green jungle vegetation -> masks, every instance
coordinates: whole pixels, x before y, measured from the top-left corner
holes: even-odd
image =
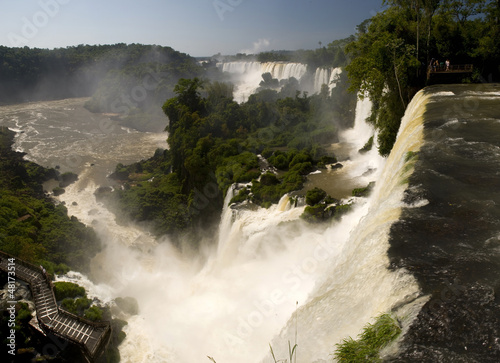
[[[106,77],[108,73],[134,74],[142,67],[146,73],[153,67],[155,72],[170,72],[172,78],[190,75],[198,70],[194,58],[176,51],[169,47],[135,44],[128,45],[121,43],[112,45],[81,45],[55,49],[51,50],[25,47],[21,48],[12,48],[0,46],[0,72],[2,79],[0,86],[0,99],[4,102],[20,102],[75,97],[91,96],[96,90],[99,82]]]
[[[409,102],[415,93],[426,85],[426,72],[431,60],[436,59],[442,63],[447,59],[453,64],[474,64],[474,74],[464,82],[490,82],[500,80],[500,3],[496,0],[424,0],[420,1],[384,0],[386,8],[358,26],[354,41],[347,45],[346,50],[350,60],[346,68],[349,75],[351,91],[367,95],[373,102],[373,111],[370,119],[379,131],[378,137],[379,153],[385,156],[390,153],[398,131],[401,119]]]
[[[100,250],[100,243],[94,231],[81,223],[74,217],[68,217],[67,210],[63,204],[56,205],[45,195],[42,185],[47,180],[60,177],[56,169],[47,169],[23,159],[24,154],[12,150],[12,144],[15,133],[2,126],[0,132],[0,250],[36,265],[42,264],[50,274],[65,272],[70,268],[81,271],[87,271],[89,260]]]
[[[310,69],[314,70],[319,67],[331,68],[332,67],[345,67],[348,63],[348,57],[345,51],[345,47],[355,39],[353,35],[344,39],[336,40],[324,46],[319,42],[319,48],[312,50],[280,51],[261,52],[257,56],[257,60],[260,62],[272,62],[277,61],[294,62],[307,64]]]
[[[336,161],[335,157],[324,149],[334,141],[340,128],[352,125],[355,96],[347,92],[346,78],[330,94],[325,86],[320,94],[311,96],[296,90],[291,98],[286,84],[280,92],[263,87],[246,102],[239,104],[234,101],[230,84],[216,81],[208,82],[196,79],[181,79],[173,91],[178,95],[166,101],[162,108],[170,121],[167,127],[169,150],[157,150],[152,158],[128,166],[118,165],[112,177],[120,181],[123,186],[103,195],[117,210],[125,211],[127,217],[136,221],[149,222],[155,234],[181,235],[194,227],[208,228],[219,220],[225,196],[229,187],[234,183],[252,183],[251,187],[242,189],[231,202],[249,200],[259,206],[268,207],[279,200],[285,193],[301,189],[306,175],[317,168]],[[262,154],[279,173],[260,173],[258,154]]]
[[[13,329],[15,330],[17,350],[18,355],[20,355],[20,361],[28,361],[35,356],[32,352],[33,348],[33,338],[30,331],[29,324],[32,318],[32,313],[28,304],[24,302],[18,302],[16,305],[15,321]],[[0,323],[4,328],[0,329],[0,340],[3,346],[7,348],[8,338],[10,331],[10,313],[5,309],[7,306],[4,308],[0,309]],[[12,361],[12,356],[7,353],[8,349],[4,349],[0,354],[2,361],[8,362]],[[3,272],[0,272],[0,277],[3,281],[7,281],[7,274]]]
[[[359,91],[374,102],[370,120],[378,130],[378,152],[385,157],[390,153],[404,112],[413,95],[426,84],[427,66],[432,58],[451,60],[452,64],[474,63],[474,73],[465,82],[475,82],[499,79],[500,30],[499,25],[500,5],[498,1],[478,0],[456,1],[452,0],[408,1],[384,0],[385,9],[359,25],[355,36],[336,41],[312,51],[276,51],[262,53],[256,58],[260,61],[299,61],[314,66],[346,66],[348,77],[343,72],[340,87],[336,87],[331,95],[326,88],[318,95],[310,96],[296,91],[296,81],[279,82],[264,74],[260,89],[244,103],[238,104],[232,100],[232,87],[224,82],[181,79],[174,90],[176,96],[168,99],[162,109],[171,122],[168,127],[170,151],[158,150],[152,159],[128,166],[118,165],[114,176],[123,182],[123,187],[111,193],[121,210],[125,210],[128,217],[138,221],[149,221],[156,233],[181,233],[192,226],[205,228],[217,219],[228,187],[233,183],[252,182],[251,186],[240,189],[231,202],[250,201],[265,208],[277,202],[283,194],[302,188],[305,175],[326,163],[321,159],[335,157],[324,152],[323,146],[334,141],[337,130],[352,123],[353,95]],[[259,176],[259,152],[279,171]],[[325,206],[309,205],[307,214],[325,219]],[[230,60],[249,60],[250,55],[240,54]],[[372,148],[372,139],[359,151],[364,152]],[[354,195],[361,195],[367,191],[357,190]],[[346,93],[347,83],[352,94]],[[336,120],[333,125],[324,120]]]
[[[304,220],[310,223],[318,223],[328,221],[332,219],[338,220],[345,214],[351,210],[352,204],[350,201],[344,204],[329,195],[323,190],[317,187],[307,191],[305,198],[306,206],[303,213],[300,217]]]

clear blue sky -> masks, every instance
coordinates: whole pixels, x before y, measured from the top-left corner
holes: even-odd
[[[142,43],[168,46],[194,56],[209,56],[217,53],[228,54],[276,49],[314,49],[320,41],[325,45],[333,40],[343,38],[355,32],[355,26],[381,9],[381,0],[150,0],[0,0],[0,46],[24,46],[46,48],[63,47],[81,44]]]

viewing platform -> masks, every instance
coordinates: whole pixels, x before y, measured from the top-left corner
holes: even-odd
[[[447,68],[445,65],[435,66],[429,66],[427,72],[427,81],[435,78],[444,79],[448,78],[453,79],[463,78],[465,76],[472,74],[473,70],[473,64],[464,64],[462,65],[451,65]]]
[[[16,280],[22,280],[28,283],[35,303],[36,315],[39,325],[45,334],[51,333],[76,345],[80,348],[89,362],[93,362],[105,348],[109,340],[111,333],[111,328],[109,322],[93,322],[82,318],[59,308],[56,302],[52,283],[46,273],[39,267],[33,265],[0,251],[0,269],[8,273],[9,259],[15,259],[15,276]]]

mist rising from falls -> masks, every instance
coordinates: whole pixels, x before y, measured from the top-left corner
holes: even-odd
[[[219,363],[229,362],[252,363],[265,359],[270,341],[279,359],[287,358],[288,340],[294,343],[296,323],[299,347],[297,351],[299,362],[328,361],[338,341],[348,335],[355,336],[371,318],[414,296],[419,292],[414,279],[403,271],[388,272],[387,237],[390,226],[399,216],[404,185],[405,155],[408,150],[418,151],[421,141],[420,105],[426,97],[419,93],[411,104],[403,122],[394,151],[388,159],[381,159],[375,148],[361,156],[357,151],[375,131],[364,122],[370,108],[369,101],[358,102],[355,128],[340,134],[340,140],[349,150],[343,169],[333,172],[361,180],[365,184],[376,179],[378,185],[369,199],[357,199],[355,209],[340,221],[325,225],[306,224],[299,217],[304,207],[292,207],[287,196],[270,208],[252,210],[227,206],[228,198],[222,216],[217,244],[204,246],[198,255],[180,252],[165,239],[158,241],[139,226],[131,224],[120,225],[103,204],[95,200],[94,192],[98,185],[95,167],[83,162],[77,183],[66,188],[66,193],[57,198],[66,203],[69,213],[95,228],[104,243],[104,250],[92,261],[92,276],[97,282],[93,283],[84,276],[73,274],[65,279],[82,282],[92,296],[100,296],[106,303],[116,297],[132,296],[138,300],[139,315],[126,317],[128,324],[125,329],[127,337],[120,347],[123,362],[204,362],[211,355]],[[83,160],[103,164],[114,161],[116,148],[105,149],[106,143],[102,141],[100,154],[91,149]],[[54,156],[64,160],[66,148],[54,148]],[[153,137],[137,138],[134,148]],[[152,153],[158,141],[150,140]],[[30,126],[37,127],[41,122],[30,122]],[[36,152],[43,154],[42,143]],[[87,148],[80,148],[79,153],[87,152]]]
[[[312,255],[305,255],[302,264],[302,274],[296,276],[296,283],[300,284],[302,276],[308,276],[308,271],[316,271],[320,266],[324,266],[322,273],[315,281],[315,286],[305,302],[299,301],[299,309],[291,318],[278,337],[273,340],[272,345],[277,358],[282,359],[288,356],[288,341],[295,345],[295,337],[298,336],[297,361],[314,362],[328,362],[335,349],[335,345],[348,336],[356,337],[364,326],[376,316],[390,311],[399,304],[411,301],[419,295],[419,288],[414,278],[403,270],[390,271],[387,253],[389,246],[388,239],[391,225],[398,220],[403,206],[403,194],[406,187],[404,180],[412,170],[405,170],[405,156],[408,151],[418,151],[423,141],[423,127],[421,118],[425,108],[421,107],[427,98],[422,93],[418,93],[409,106],[401,125],[396,143],[388,159],[383,161],[383,169],[376,179],[376,187],[371,197],[363,204],[358,204],[354,211],[343,219],[342,224],[330,226],[320,238],[322,245],[317,247]],[[410,310],[417,311],[425,301],[417,300]],[[269,355],[263,362],[274,362]],[[358,105],[361,110],[369,105]]]
[[[138,226],[117,224],[114,215],[94,199],[93,192],[97,186],[92,180],[92,172],[90,167],[60,198],[66,202],[69,212],[95,228],[105,244],[105,250],[93,260],[92,273],[99,283],[92,286],[84,277],[73,276],[77,281],[79,277],[92,295],[103,295],[108,302],[110,297],[131,296],[138,300],[139,315],[126,317],[128,324],[125,330],[127,337],[119,348],[124,362],[201,362],[211,355],[219,362],[254,363],[267,354],[269,344],[295,312],[297,300],[302,308],[317,285],[330,273],[332,260],[340,260],[350,234],[367,210],[368,202],[360,199],[354,212],[330,227],[310,225],[299,219],[304,207],[293,208],[287,195],[279,203],[267,209],[252,210],[226,206],[231,197],[228,193],[220,225],[218,244],[204,247],[199,255],[184,254],[171,246],[168,240],[157,241]],[[352,157],[338,173],[347,173],[356,178],[366,178],[366,183],[377,178],[377,173],[363,177],[367,170],[381,166],[383,162],[374,149],[361,157],[354,151],[358,146],[357,137],[365,138],[367,133],[364,121],[369,104],[359,104],[355,129],[341,134],[341,141],[352,146]],[[328,355],[332,349],[326,348],[320,353]],[[369,317],[363,316],[358,320],[364,324]],[[300,339],[306,337],[300,332]]]

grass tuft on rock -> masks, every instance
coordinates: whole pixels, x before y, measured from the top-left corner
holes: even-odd
[[[374,324],[367,324],[356,341],[350,337],[346,338],[340,343],[336,345],[336,349],[333,357],[339,362],[381,362],[379,354],[381,350],[396,339],[401,333],[401,327],[395,318],[388,314],[384,314],[379,316]]]

